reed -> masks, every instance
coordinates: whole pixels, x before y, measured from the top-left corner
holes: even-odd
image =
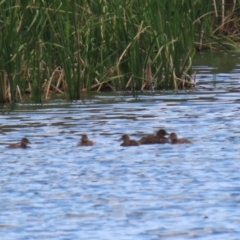
[[[174,0],[114,1],[99,0],[89,1],[84,0],[38,1],[29,1],[9,0],[0,2],[0,41],[2,52],[0,56],[0,102],[13,102],[22,101],[29,98],[36,102],[40,102],[53,94],[59,94],[66,95],[69,100],[78,99],[87,92],[94,91],[108,91],[131,90],[134,95],[138,90],[157,89],[170,89],[187,88],[195,86],[191,76],[191,66],[196,47],[200,50],[207,40],[207,35],[212,36],[213,29],[217,32],[223,34],[231,16],[235,16],[240,2],[225,0],[224,9],[220,8],[222,0],[214,0],[204,4],[199,0]],[[217,21],[219,28],[215,28]]]
[[[194,24],[199,27],[199,32],[197,37],[195,43],[197,50],[208,49],[215,49],[234,50],[238,49],[239,45],[240,36],[239,32],[240,28],[239,13],[240,4],[240,0],[212,0],[212,6],[207,4],[200,4],[199,9],[201,13],[195,21]]]

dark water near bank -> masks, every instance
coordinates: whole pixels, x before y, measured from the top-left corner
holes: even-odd
[[[205,53],[196,57],[195,63],[197,88],[191,91],[147,93],[135,99],[128,94],[111,95],[98,94],[94,98],[72,103],[58,100],[47,103],[43,106],[20,104],[14,112],[0,115],[0,240],[53,239],[57,240],[88,239],[117,239],[121,240],[170,239],[229,239],[240,239],[240,217],[238,209],[240,205],[240,132],[239,128],[240,110],[240,55],[228,53],[210,54]],[[189,139],[194,143],[190,145],[152,145],[127,148],[121,147],[118,139],[122,133],[129,133],[133,139],[138,139],[147,133],[154,133],[160,128],[164,128],[169,132],[175,131],[181,136]],[[6,144],[18,141],[24,136],[28,137],[31,142],[31,149],[5,149]],[[96,144],[92,147],[75,147],[82,133],[87,133]]]

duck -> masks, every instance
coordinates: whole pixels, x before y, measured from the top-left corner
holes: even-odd
[[[93,141],[89,140],[87,134],[82,134],[81,139],[78,143],[77,146],[93,146],[94,145]]]
[[[121,138],[118,140],[122,140],[123,142],[122,141],[121,146],[139,146],[140,144],[140,143],[134,140],[131,140],[128,134],[123,134]]]
[[[12,149],[17,148],[21,148],[25,149],[29,147],[27,144],[31,142],[26,138],[25,137],[21,139],[20,143],[11,144],[7,146],[7,148],[11,148]]]
[[[144,137],[143,137],[138,141],[142,144],[158,144],[169,143],[169,139],[166,137],[164,136],[169,134],[163,129],[161,129],[157,131],[156,135],[150,134]]]
[[[187,139],[181,138],[180,140],[178,137],[176,133],[174,132],[173,132],[169,135],[170,141],[170,143],[175,144],[188,144],[193,143]]]

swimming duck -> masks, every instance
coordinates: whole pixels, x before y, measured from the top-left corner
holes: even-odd
[[[11,149],[16,148],[25,148],[23,149],[30,147],[26,144],[30,143],[28,139],[26,138],[22,138],[20,142],[21,143],[11,144],[6,147],[9,148],[13,148]]]
[[[130,140],[130,139],[129,135],[125,134],[123,134],[121,138],[118,140],[123,140],[123,143],[121,143],[121,146],[139,146],[140,144],[140,143],[134,140]]]
[[[168,134],[164,129],[160,129],[156,134],[157,135],[150,134],[146,136],[141,138],[139,141],[141,144],[154,144],[169,143],[169,139],[164,136]]]
[[[86,134],[82,134],[81,141],[76,145],[79,146],[93,146],[94,145],[93,141],[89,140],[87,135]]]
[[[192,142],[188,140],[183,138],[179,139],[176,133],[174,132],[172,132],[169,137],[170,138],[170,142],[173,144],[181,144],[186,143],[190,143]]]

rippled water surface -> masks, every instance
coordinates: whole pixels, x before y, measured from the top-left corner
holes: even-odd
[[[240,216],[238,210],[240,206],[240,132],[239,128],[240,110],[240,83],[239,56],[233,55],[236,59],[234,65],[222,71],[215,66],[204,66],[204,56],[199,56],[199,67],[195,67],[197,72],[196,79],[198,86],[194,90],[175,93],[166,92],[141,94],[136,100],[129,95],[97,95],[91,99],[70,103],[58,100],[39,106],[20,103],[16,111],[0,115],[0,236],[0,240],[23,239],[54,239],[58,240],[87,239],[117,239],[121,240],[154,239],[240,239]],[[193,143],[189,145],[145,145],[127,148],[121,147],[118,140],[123,133],[129,133],[133,139],[140,139],[144,134],[156,132],[159,128],[164,128],[169,132],[177,132],[179,136],[189,138]],[[24,136],[31,140],[30,149],[7,149],[6,145],[20,140]],[[82,133],[87,133],[96,144],[91,147],[75,147]]]

